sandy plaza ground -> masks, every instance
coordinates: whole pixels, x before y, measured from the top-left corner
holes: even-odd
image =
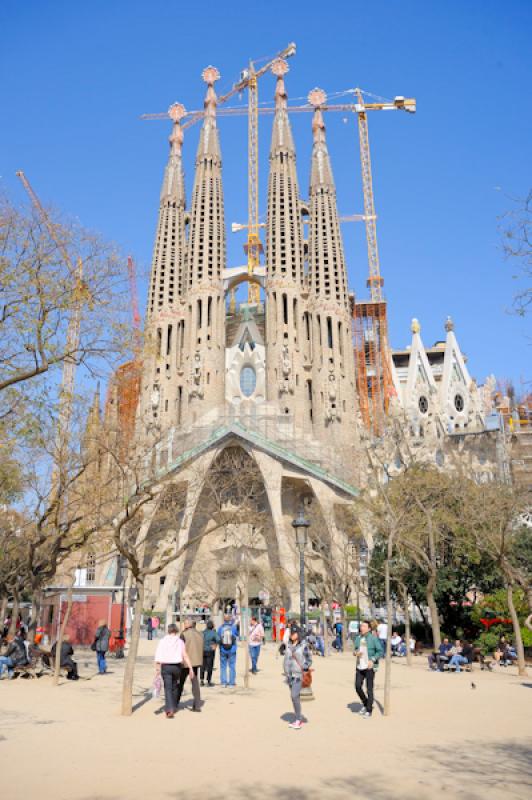
[[[302,706],[308,722],[300,732],[288,728],[292,706],[281,674],[283,661],[271,643],[262,650],[259,675],[252,676],[252,690],[244,691],[239,673],[240,688],[226,689],[218,686],[202,689],[203,713],[190,714],[191,696],[188,688],[177,717],[169,721],[162,712],[162,701],[150,699],[155,643],[142,639],[135,682],[135,714],[129,719],[118,715],[123,663],[109,658],[109,675],[98,676],[92,652],[77,650],[82,680],[53,687],[49,678],[0,682],[0,767],[2,800],[27,800],[31,798],[63,800],[208,800],[260,798],[282,800],[428,798],[530,798],[532,794],[532,678],[519,679],[514,668],[468,674],[429,673],[425,658],[417,657],[410,669],[403,659],[395,659],[393,673],[392,716],[384,718],[378,705],[371,720],[362,720],[353,686],[353,659],[350,653],[315,659],[314,700]],[[376,678],[376,701],[382,700],[383,669]],[[243,668],[243,650],[238,651],[238,671]]]

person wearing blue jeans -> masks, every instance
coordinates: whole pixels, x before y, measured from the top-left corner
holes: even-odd
[[[456,641],[456,647],[458,651],[450,657],[449,666],[454,666],[457,674],[461,671],[460,667],[472,662],[472,645],[464,641]]]
[[[25,635],[20,631],[9,643],[4,655],[0,657],[0,678],[2,675],[5,667],[7,667],[8,674],[8,678],[12,678],[14,669],[15,666],[24,665],[28,663],[27,653],[24,641]]]
[[[98,670],[99,674],[105,674],[107,670],[106,658],[105,657],[109,647],[111,633],[104,620],[100,620],[99,625],[96,631],[94,643],[97,659]]]
[[[260,621],[255,617],[251,617],[251,621],[249,635],[248,639],[249,643],[249,649],[252,665],[251,671],[253,675],[257,673],[257,665],[262,643],[264,639],[264,629]]]
[[[217,631],[220,643],[220,676],[222,686],[236,686],[236,666],[237,644],[238,630],[236,626],[233,622],[230,614],[225,614],[223,623]],[[229,666],[229,682],[227,679],[227,669]]]
[[[459,673],[461,665],[464,665],[468,663],[466,658],[460,654],[455,654],[450,658],[449,666],[453,666],[456,668],[456,672]]]
[[[0,656],[0,679],[3,673],[4,667],[7,667],[8,673],[8,678],[11,678],[13,676],[13,672],[14,662],[10,657],[6,656]]]

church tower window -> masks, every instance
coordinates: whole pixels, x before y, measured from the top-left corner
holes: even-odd
[[[256,377],[256,372],[252,366],[247,365],[242,368],[240,374],[240,386],[242,394],[246,397],[251,397],[255,391],[257,378]]]

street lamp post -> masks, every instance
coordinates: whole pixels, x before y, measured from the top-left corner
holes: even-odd
[[[304,558],[305,548],[307,540],[307,530],[310,525],[310,521],[305,516],[302,506],[297,517],[292,521],[292,525],[295,531],[297,544],[299,552],[300,568],[300,624],[303,629],[306,624],[305,582]]]

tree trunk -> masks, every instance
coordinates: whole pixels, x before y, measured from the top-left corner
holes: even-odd
[[[6,618],[8,599],[7,595],[3,595],[0,604],[0,624],[2,631],[4,626],[4,621]]]
[[[408,591],[405,585],[401,585],[402,601],[405,618],[405,632],[406,654],[406,661],[408,666],[412,666],[412,654],[410,648],[411,628],[410,624],[409,605]]]
[[[324,656],[327,657],[329,656],[329,652],[328,645],[329,647],[328,634],[327,619],[325,609],[325,604],[323,601],[321,604],[321,616],[323,632],[324,652]]]
[[[28,640],[33,644],[34,642],[37,628],[40,624],[40,620],[42,609],[43,594],[41,590],[38,589],[33,592],[32,599],[31,622],[28,632]]]
[[[61,624],[58,637],[56,644],[56,649],[54,669],[53,680],[53,685],[57,686],[59,682],[59,678],[61,662],[61,650],[65,632],[71,612],[73,601],[73,586],[71,585],[68,590],[67,595],[67,605],[64,617]],[[60,600],[60,609],[61,607],[61,598]]]
[[[137,597],[135,603],[135,608],[134,619],[131,628],[130,642],[124,672],[122,692],[122,699],[121,714],[129,717],[132,713],[133,684],[136,661],[140,639],[141,619],[144,600],[144,585],[143,581],[137,578],[136,583]]]
[[[384,692],[384,716],[390,715],[391,696],[391,670],[392,666],[391,647],[391,639],[390,630],[388,630],[388,634],[386,642],[385,665]],[[391,540],[388,541],[388,553],[384,563],[385,571],[385,597],[387,621],[389,627],[392,617],[392,604],[390,586],[390,570],[391,546]]]
[[[245,689],[249,689],[250,677],[250,663],[249,640],[249,613],[248,604],[249,600],[248,583],[248,577],[246,574],[245,583],[239,593],[239,599],[241,611],[241,615],[242,629],[241,633],[244,640],[245,653],[244,666],[244,685]]]
[[[11,615],[11,622],[8,631],[8,637],[13,637],[16,631],[16,626],[19,610],[19,596],[17,591],[13,591],[13,601]]]
[[[345,652],[345,648],[347,639],[347,619],[344,605],[342,605],[340,611],[341,615],[340,618],[342,626],[341,643],[342,651]]]
[[[427,604],[430,611],[433,642],[433,647],[436,652],[439,648],[441,643],[441,635],[439,619],[439,614],[436,602],[434,596],[437,574],[433,574],[428,577],[427,587],[426,590]]]
[[[527,676],[524,648],[518,616],[515,607],[513,596],[513,589],[511,584],[507,583],[506,587],[507,591],[507,601],[513,626],[517,656],[518,672],[519,676]]]

